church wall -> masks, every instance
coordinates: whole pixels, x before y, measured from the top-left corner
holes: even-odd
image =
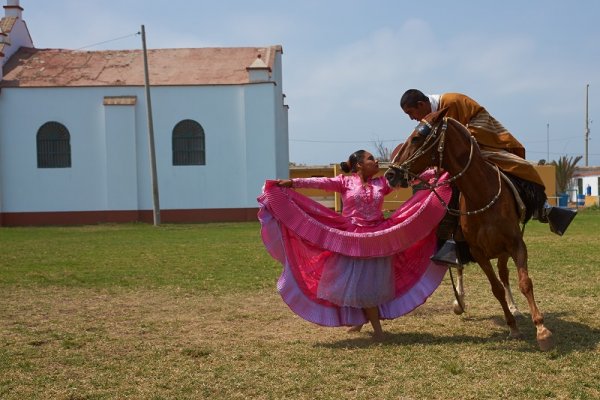
[[[0,199],[2,213],[77,212],[113,211],[126,212],[152,209],[152,203],[146,109],[143,87],[123,87],[119,88],[4,88],[0,94]],[[161,210],[194,210],[257,209],[256,198],[266,177],[271,177],[276,169],[275,154],[275,103],[273,82],[240,86],[166,87],[152,87],[153,119]],[[72,168],[37,168],[36,135],[39,128],[48,121],[61,122],[71,134]],[[172,129],[182,119],[191,119],[201,124],[205,132],[206,166],[172,166]],[[135,105],[103,105],[104,96],[138,96]]]
[[[104,105],[105,164],[103,168],[105,172],[105,190],[106,201],[105,210],[138,210],[138,168],[137,164],[138,154],[136,143],[136,105]]]
[[[247,169],[245,153],[246,134],[254,134],[248,131],[244,119],[246,115],[242,99],[246,90],[244,86],[207,86],[199,90],[193,87],[161,87],[152,89],[152,104],[155,116],[154,125],[158,175],[161,203],[161,208],[174,209],[256,207],[256,201],[249,201],[244,178]],[[184,119],[191,119],[201,124],[205,133],[206,165],[184,166],[172,166],[171,135],[174,125]],[[149,178],[140,179],[142,192],[149,192],[150,186]],[[140,141],[139,154],[148,146],[144,135]],[[140,208],[151,208],[151,199],[146,196]],[[147,163],[146,151],[140,159],[142,164]],[[263,99],[253,98],[253,103],[260,104]],[[256,119],[269,119],[268,115],[260,115]]]
[[[275,61],[273,71],[273,78],[277,85],[275,88],[275,101],[274,105],[275,109],[276,135],[275,139],[276,155],[276,165],[275,176],[282,178],[287,178],[289,174],[289,142],[288,119],[288,108],[285,101],[282,89],[282,67],[281,69],[282,58],[281,53],[277,52],[275,57]]]
[[[265,179],[276,178],[277,168],[276,156],[277,152],[276,143],[276,122],[275,117],[276,111],[274,95],[275,86],[271,84],[256,84],[246,86],[245,93],[245,129],[247,133],[245,150],[246,166],[245,182],[248,195],[246,200],[249,205],[252,201],[256,205],[256,198],[261,192]],[[262,99],[256,102],[255,99]]]
[[[12,28],[9,34],[10,45],[4,47],[4,62],[7,62],[10,57],[21,47],[33,47],[33,43],[26,25],[24,21],[20,19],[18,19],[15,24]]]
[[[2,181],[3,212],[100,210],[105,208],[105,172],[104,168],[105,150],[103,134],[102,98],[89,89],[18,89],[4,88],[0,94],[0,170]],[[71,168],[37,168],[36,134],[43,124],[50,121],[59,122],[68,128],[71,138]]]

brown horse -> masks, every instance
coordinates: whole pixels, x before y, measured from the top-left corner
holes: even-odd
[[[505,288],[495,273],[490,260],[498,258],[499,274],[508,282],[507,261],[509,257],[513,259],[518,271],[519,288],[528,301],[532,319],[537,331],[537,340],[541,350],[547,350],[553,347],[552,332],[544,326],[544,319],[534,299],[533,284],[528,274],[527,257],[527,250],[520,225],[521,217],[512,192],[497,166],[486,161],[483,157],[475,140],[464,126],[454,119],[444,117],[446,108],[425,117],[403,144],[386,173],[386,177],[392,187],[406,186],[428,167],[437,167],[446,171],[452,176],[450,180],[461,192],[458,210],[448,209],[458,215],[464,238],[468,245],[473,258],[480,266],[488,278],[493,293],[502,307],[507,324],[510,330],[509,338],[522,338],[505,296]],[[430,190],[435,191],[436,184],[428,186]]]

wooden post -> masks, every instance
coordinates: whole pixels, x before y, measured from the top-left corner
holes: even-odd
[[[144,69],[145,77],[145,95],[147,112],[149,148],[151,168],[151,177],[153,197],[153,218],[154,226],[160,225],[160,215],[159,192],[157,176],[155,149],[153,125],[151,100],[150,91],[149,75],[145,31],[144,24],[141,27],[141,32],[143,48]]]

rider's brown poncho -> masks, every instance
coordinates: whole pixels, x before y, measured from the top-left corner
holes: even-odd
[[[448,108],[446,116],[455,119],[467,127],[478,143],[485,158],[499,167],[504,171],[518,177],[544,186],[543,181],[531,163],[525,160],[525,149],[519,141],[481,106],[476,101],[465,95],[457,93],[446,93],[441,95],[439,109]]]

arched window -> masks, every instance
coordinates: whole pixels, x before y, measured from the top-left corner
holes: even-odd
[[[187,119],[181,121],[174,126],[172,137],[173,165],[205,165],[205,137],[204,130],[200,124],[192,120]]]
[[[38,168],[71,168],[71,158],[70,135],[68,129],[60,123],[56,122],[47,122],[39,128],[36,139],[37,143],[37,162]]]

